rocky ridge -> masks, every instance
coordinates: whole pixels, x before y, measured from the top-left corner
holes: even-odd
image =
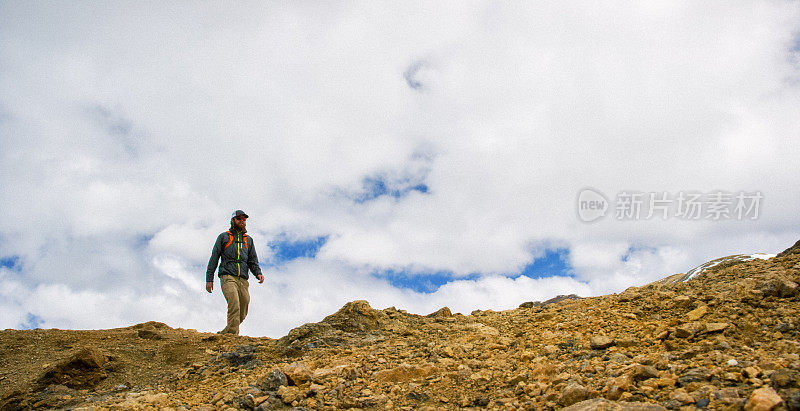
[[[7,330],[0,332],[0,357],[5,362],[0,373],[0,409],[63,408],[264,409],[298,407],[309,409],[453,409],[457,408],[607,410],[719,409],[742,410],[800,409],[800,289],[800,243],[769,260],[755,259],[715,265],[688,282],[658,282],[642,287],[632,287],[619,294],[588,298],[565,295],[544,303],[530,302],[508,311],[475,311],[466,316],[443,308],[425,317],[391,307],[376,311],[365,301],[352,301],[318,323],[304,324],[280,339],[223,336],[173,328],[160,323],[147,323],[119,329],[92,331],[40,330]]]

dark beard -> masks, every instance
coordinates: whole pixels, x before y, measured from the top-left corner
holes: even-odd
[[[238,232],[245,233],[247,232],[246,228],[239,230],[232,221],[231,224],[229,231],[234,232]]]

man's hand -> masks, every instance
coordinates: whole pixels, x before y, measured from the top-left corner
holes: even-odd
[[[264,282],[264,278],[263,275],[260,274],[255,277],[260,281],[257,282],[262,283]]]
[[[213,287],[213,281],[211,282],[207,282],[206,285],[206,289],[208,293],[212,293]]]

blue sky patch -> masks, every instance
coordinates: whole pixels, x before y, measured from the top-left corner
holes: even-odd
[[[152,234],[149,234],[145,235],[140,235],[136,237],[135,244],[135,248],[140,249],[145,248],[154,237],[154,235]]]
[[[318,251],[327,241],[328,236],[323,236],[312,238],[296,240],[287,240],[283,234],[275,240],[268,242],[268,246],[272,252],[272,258],[270,262],[273,265],[279,265],[286,262],[300,258],[315,258]]]
[[[434,293],[438,288],[447,283],[456,280],[475,280],[480,277],[476,274],[471,274],[465,277],[454,277],[452,273],[446,271],[442,271],[433,273],[414,273],[403,270],[387,270],[379,272],[372,273],[374,277],[387,280],[393,287],[412,290],[421,293]]]
[[[0,258],[0,267],[4,268],[8,268],[13,270],[15,269],[19,269],[18,262],[19,264],[19,257],[17,256],[10,256],[12,257],[8,257]]]
[[[480,275],[476,273],[471,274],[465,277],[455,277],[451,272],[441,271],[432,273],[410,272],[402,270],[387,270],[371,273],[374,277],[387,280],[393,287],[412,290],[419,293],[433,293],[448,282],[459,280],[469,280],[473,281],[479,279]],[[519,272],[505,274],[506,277],[515,279],[523,275],[533,279],[557,276],[565,276],[570,277],[574,276],[573,268],[568,264],[569,249],[547,249],[543,257],[536,258],[532,263],[527,265]]]
[[[518,273],[506,276],[512,278],[516,278],[520,276],[524,276],[535,279],[556,276],[573,276],[573,269],[569,263],[569,249],[563,248],[551,249],[546,250],[544,256],[537,258],[532,262],[527,265]]]
[[[28,330],[40,328],[44,322],[42,318],[36,315],[31,313],[27,313],[26,319],[24,323],[21,323],[18,327],[19,329]]]
[[[354,196],[354,201],[358,203],[362,203],[387,195],[396,198],[400,198],[405,196],[411,192],[416,191],[422,193],[428,193],[428,186],[421,182],[413,182],[408,180],[396,185],[390,185],[384,177],[367,177],[362,182],[362,191]]]

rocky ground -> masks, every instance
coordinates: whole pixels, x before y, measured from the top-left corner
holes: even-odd
[[[353,301],[320,322],[300,326],[281,339],[223,336],[173,328],[160,323],[147,323],[121,329],[90,331],[42,330],[7,330],[0,332],[0,409],[71,408],[259,409],[301,407],[312,409],[366,408],[445,409],[469,407],[498,409],[641,410],[677,409],[762,410],[800,410],[800,242],[775,258],[719,264],[688,282],[663,281],[612,295],[592,298],[562,297],[543,303],[527,303],[508,311],[476,311],[468,315],[452,314],[446,307],[425,317],[393,308],[373,310],[366,301]]]

